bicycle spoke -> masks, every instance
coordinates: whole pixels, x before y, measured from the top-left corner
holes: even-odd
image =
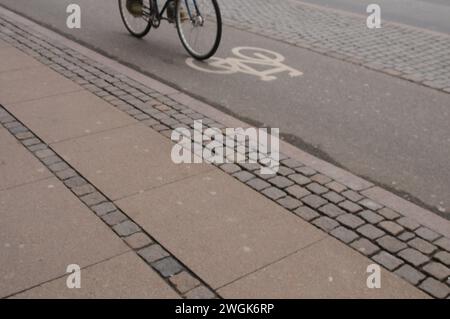
[[[179,8],[178,13],[178,25],[180,37],[187,50],[194,56],[201,57],[210,56],[212,52],[216,50],[220,39],[221,31],[221,24],[220,13],[215,0],[183,0],[178,3]],[[188,15],[189,19],[181,20],[180,15],[184,14]]]
[[[133,5],[138,6],[131,11],[127,4],[132,4],[126,0],[119,0],[119,2],[122,18],[127,28],[133,35],[138,36],[142,36],[146,34],[150,28],[151,12],[151,5],[150,0],[144,0],[138,1]]]

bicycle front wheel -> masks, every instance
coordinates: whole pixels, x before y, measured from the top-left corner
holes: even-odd
[[[150,30],[152,25],[151,20],[151,12],[152,0],[118,0],[121,17],[124,24],[129,33],[138,38],[145,36]]]
[[[215,54],[220,44],[222,33],[222,20],[219,6],[216,0],[177,0],[176,23],[178,34],[183,45],[190,55],[199,60],[204,60],[209,58]]]

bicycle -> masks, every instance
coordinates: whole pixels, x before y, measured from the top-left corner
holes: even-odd
[[[222,21],[220,9],[217,0],[165,0],[164,6],[159,11],[158,0],[118,0],[121,17],[125,26],[129,33],[138,38],[141,38],[148,34],[152,27],[157,29],[163,19],[171,23],[175,23],[179,37],[184,47],[191,56],[198,60],[205,60],[213,56],[216,52],[220,44],[222,33]]]

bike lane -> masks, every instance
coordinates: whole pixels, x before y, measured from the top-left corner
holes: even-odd
[[[444,168],[448,165],[450,138],[448,131],[449,113],[445,106],[450,104],[449,95],[392,77],[280,42],[225,26],[223,42],[216,56],[222,60],[213,60],[225,74],[219,74],[192,69],[186,62],[187,56],[180,43],[173,27],[164,25],[156,33],[154,29],[144,41],[129,37],[120,20],[117,6],[109,1],[79,1],[83,14],[83,25],[81,30],[70,30],[65,27],[65,7],[69,1],[42,0],[38,3],[6,0],[5,4],[37,20],[52,24],[54,28],[111,56],[122,62],[179,88],[243,119],[250,120],[258,125],[278,127],[285,138],[299,147],[344,167],[357,174],[402,193],[406,193],[445,215],[450,206],[447,197],[449,187],[450,173]],[[241,47],[254,47],[272,51],[283,56],[282,65],[273,62],[271,54],[266,51],[261,57],[251,55],[255,61],[229,64],[230,59],[247,60],[235,56],[232,50]],[[282,68],[280,73],[270,74],[278,78],[266,81],[251,70],[268,71]],[[286,69],[299,71],[303,75],[291,76]]]

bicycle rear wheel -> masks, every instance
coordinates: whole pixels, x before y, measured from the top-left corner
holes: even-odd
[[[123,22],[129,33],[138,38],[145,36],[150,30],[152,25],[151,20],[151,0],[118,0],[121,17]]]
[[[183,45],[190,55],[199,60],[204,60],[209,58],[215,54],[220,44],[222,33],[222,21],[220,9],[216,0],[177,0],[176,23],[178,34]]]

